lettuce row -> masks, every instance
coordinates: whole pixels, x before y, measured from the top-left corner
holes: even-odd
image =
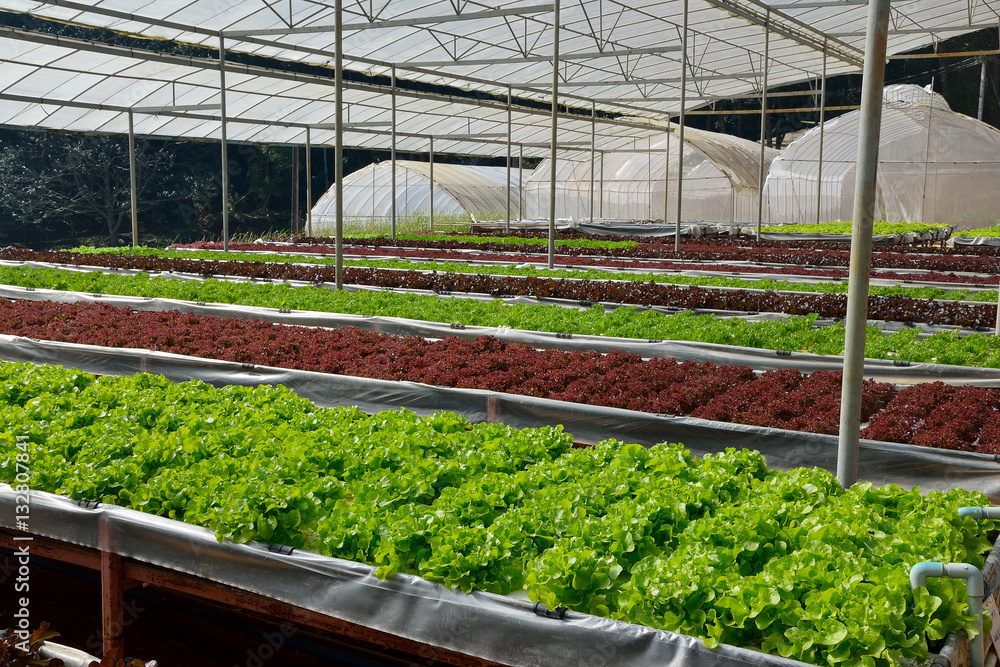
[[[368,416],[351,408],[320,409],[284,388],[212,388],[196,381],[176,385],[159,376],[102,377],[46,366],[0,363],[0,481],[14,480],[18,438],[28,436],[33,487],[74,498],[107,502],[205,526],[221,539],[273,541],[372,564],[382,578],[406,571],[463,591],[527,592],[533,600],[692,635],[712,646],[726,642],[823,665],[890,665],[927,655],[928,644],[960,628],[973,629],[960,582],[938,579],[911,594],[907,579],[909,566],[923,559],[982,563],[994,524],[957,518],[958,506],[987,504],[983,495],[959,490],[942,493],[858,484],[845,492],[831,474],[817,469],[771,472],[759,453],[742,449],[696,459],[679,444],[661,444],[649,449],[609,440],[591,448],[576,448],[559,427],[518,431],[501,424],[470,424],[448,412],[425,418],[403,411]]]

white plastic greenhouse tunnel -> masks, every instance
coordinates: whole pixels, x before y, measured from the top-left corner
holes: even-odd
[[[507,168],[439,163],[432,165],[428,162],[399,160],[396,164],[396,215],[403,224],[415,218],[430,222],[431,212],[438,221],[461,219],[474,221],[506,218],[507,202]],[[371,164],[346,176],[343,183],[344,198],[343,213],[345,223],[352,229],[379,230],[386,231],[391,221],[393,197],[391,161]],[[313,207],[313,232],[318,235],[333,235],[336,221],[336,188],[330,188]],[[521,208],[518,168],[511,171],[510,211],[512,216],[519,217]]]
[[[559,218],[606,220],[664,220],[664,207],[666,202],[667,222],[676,221],[678,182],[681,150],[676,131],[638,143],[632,151],[601,152],[597,155],[592,173],[590,159],[563,159],[557,161],[556,190],[556,214]],[[683,182],[681,216],[683,221],[755,222],[758,214],[758,191],[761,151],[760,144],[729,135],[686,128],[683,156]],[[545,159],[525,181],[525,212],[528,218],[537,219],[548,216],[551,162]],[[779,152],[774,149],[764,148],[765,170]]]
[[[884,89],[875,208],[877,219],[950,224],[960,228],[984,227],[1000,219],[1000,201],[995,194],[1000,183],[1000,131],[976,119],[952,111],[942,96],[915,85],[890,85]],[[765,186],[765,220],[774,223],[810,223],[852,219],[861,111],[853,111],[825,122],[822,150],[819,127],[814,128],[789,145],[772,163]]]

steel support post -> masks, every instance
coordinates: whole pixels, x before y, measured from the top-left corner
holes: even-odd
[[[689,8],[689,0],[683,0],[683,12],[681,76],[679,126],[679,168],[677,189],[678,193],[678,199],[676,209],[675,238],[675,252],[680,253],[680,247],[682,211],[683,175],[685,116],[687,77],[688,28]]]
[[[130,198],[132,233],[132,246],[136,248],[139,244],[138,232],[137,185],[137,177],[136,154],[133,112],[128,113],[129,129],[128,141],[129,147],[130,183]]]
[[[765,157],[767,133],[767,97],[769,58],[770,8],[766,13],[764,54],[762,64],[761,116],[760,135],[760,145],[758,191],[758,205],[756,235],[756,240],[760,242],[763,211],[765,170]]]
[[[221,173],[223,237],[223,250],[227,252],[229,247],[229,175],[227,133],[226,79],[225,66],[225,37],[220,30],[219,39],[220,85],[221,148]]]
[[[292,232],[296,237],[299,233],[299,210],[300,206],[299,199],[299,166],[300,162],[299,157],[299,146],[292,146],[291,207],[291,212]]]
[[[519,201],[519,219],[524,219],[524,208],[525,200],[523,170],[523,144],[519,144],[518,171],[519,195],[518,199]]]
[[[430,138],[429,158],[430,200],[430,214],[429,221],[430,231],[433,232],[434,228],[434,191],[435,187],[434,176],[434,139],[432,135]]]
[[[558,81],[560,26],[560,0],[555,0],[554,9],[553,36],[553,56],[552,93],[550,153],[550,180],[548,246],[548,258],[547,265],[549,269],[554,269],[555,239],[556,197],[557,145]]]
[[[824,39],[823,59],[820,96],[819,137],[819,149],[817,179],[817,185],[816,216],[815,221],[818,225],[821,221],[820,216],[822,196],[822,180],[823,158],[825,127],[825,102],[827,63],[827,58],[826,39]]]
[[[604,173],[604,162],[605,152],[600,150],[599,188],[598,197],[598,218],[603,221],[603,195]]]
[[[306,146],[305,150],[306,174],[306,193],[307,201],[306,230],[307,236],[312,237],[313,233],[312,224],[312,208],[313,204],[312,193],[312,169],[311,152],[312,148],[311,141],[311,130],[308,126],[306,129]]]
[[[922,188],[921,197],[921,223],[928,223],[926,212],[926,200],[929,165],[929,155],[931,144],[932,123],[933,109],[933,92],[935,77],[932,76],[931,89],[928,95],[928,115],[926,131],[927,133],[925,144],[925,154],[923,168]]]
[[[511,189],[512,185],[511,178],[512,119],[511,110],[512,97],[511,84],[507,85],[507,133],[506,156],[506,213],[505,232],[509,234],[510,230],[511,216]]]
[[[845,344],[837,471],[842,485],[847,489],[857,480],[859,440],[870,268],[878,157],[890,0],[869,0],[861,107],[862,122],[860,127],[853,218],[847,312],[845,327]]]
[[[395,64],[391,69],[391,179],[391,193],[390,224],[391,238],[395,241],[397,232],[397,204],[396,175],[397,161],[396,150],[397,146],[396,125],[396,91],[397,85]]]
[[[987,62],[985,58],[981,61],[981,72],[978,107],[977,114],[977,119],[982,121],[984,112],[984,107],[986,84]]]
[[[343,128],[343,31],[342,0],[336,0],[335,5],[335,154],[335,196],[336,200],[335,213],[335,286],[338,290],[343,289]]]
[[[590,198],[589,215],[592,225],[595,221],[595,176],[594,171],[596,166],[595,162],[596,140],[596,104],[592,101],[591,145],[590,158]]]
[[[668,203],[669,191],[669,169],[670,147],[670,129],[671,121],[668,113],[667,120],[666,142],[665,157],[664,195],[663,205],[664,203],[664,225],[666,225],[668,221],[668,213],[669,207]]]

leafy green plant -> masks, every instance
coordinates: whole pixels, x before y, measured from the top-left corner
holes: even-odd
[[[823,223],[784,225],[771,225],[762,227],[760,231],[786,233],[804,233],[815,234],[819,233],[834,234],[851,234],[853,229],[853,223],[849,221],[845,222],[838,221]],[[887,234],[923,233],[931,231],[947,229],[949,225],[938,223],[892,222],[883,220],[873,222],[873,234]]]
[[[203,282],[134,275],[0,266],[0,284],[129,296],[168,298],[197,302],[237,304],[250,306],[393,317],[475,326],[504,327],[535,331],[620,337],[634,339],[684,340],[759,348],[810,352],[818,354],[843,354],[843,325],[815,326],[815,315],[756,322],[685,312],[670,315],[629,306],[606,311],[600,304],[581,311],[552,305],[507,304],[500,300],[489,302],[467,299],[441,299],[435,296],[385,292],[347,292],[314,287],[293,288],[287,285],[240,283],[209,278]],[[925,337],[919,326],[888,333],[870,326],[866,338],[866,358],[1000,368],[1000,341],[994,336],[982,334],[960,335],[956,332],[940,332]]]
[[[214,389],[197,381],[176,385],[159,376],[103,377],[25,364],[0,364],[0,386],[8,393],[0,403],[0,481],[14,479],[17,436],[28,436],[32,449],[33,487],[74,498],[112,503],[208,527],[221,539],[277,541],[371,564],[382,578],[404,571],[466,591],[526,592],[533,600],[696,636],[711,646],[725,642],[825,665],[897,665],[901,658],[923,659],[931,642],[960,628],[973,629],[960,582],[938,578],[911,593],[907,569],[923,559],[982,564],[995,523],[957,517],[957,507],[989,503],[982,494],[959,490],[942,493],[858,484],[845,492],[832,474],[814,468],[772,472],[759,452],[733,450],[698,458],[676,443],[650,447],[610,441],[579,449],[560,428],[517,430],[502,424],[471,424],[448,412],[422,418],[402,410],[369,416],[351,408],[321,409],[280,387]]]
[[[597,269],[581,270],[481,265],[450,261],[442,262],[425,262],[406,260],[355,260],[344,258],[344,266],[370,268],[444,272],[462,274],[580,279],[585,280],[609,280],[608,272]],[[847,281],[814,283],[767,279],[752,280],[740,278],[631,273],[627,274],[614,274],[614,280],[629,283],[648,283],[828,294],[846,294],[848,289]],[[901,296],[906,298],[993,302],[997,300],[997,292],[990,290],[951,289],[934,287],[873,286],[868,289],[871,296]],[[164,250],[148,248],[103,248],[82,247],[74,248],[71,252],[149,256],[167,258],[217,260],[223,259],[222,253],[214,251],[198,251]],[[310,264],[330,266],[335,264],[335,259],[326,257],[229,252],[224,258],[235,262],[269,262],[287,264]]]
[[[987,227],[970,229],[953,232],[950,236],[973,237],[1000,237],[1000,225],[994,224],[993,226]]]

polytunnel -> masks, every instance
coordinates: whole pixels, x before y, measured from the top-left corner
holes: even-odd
[[[430,217],[432,205],[434,218],[441,221],[460,219],[464,220],[505,219],[508,204],[507,189],[507,171],[505,167],[447,164],[398,160],[396,168],[396,208],[398,219],[404,222],[409,219]],[[392,211],[392,168],[390,160],[371,164],[345,177],[343,214],[346,224],[367,228],[387,226],[390,222]],[[313,207],[314,233],[332,235],[335,225],[336,188],[330,188]],[[520,217],[520,192],[518,169],[511,169],[510,209],[512,217]]]
[[[680,144],[674,127],[670,132],[637,144],[632,151],[598,152],[595,158],[592,182],[591,160],[562,159],[558,161],[556,183],[556,215],[562,218],[620,220],[663,220],[666,188],[667,221],[676,221]],[[729,135],[686,128],[683,156],[683,198],[681,216],[683,221],[742,222],[756,221],[758,213],[758,192],[761,151],[760,144]],[[550,184],[550,160],[544,160],[525,181],[525,212],[528,218],[542,218],[548,215]],[[763,157],[765,170],[778,153],[775,149],[765,148]]]
[[[876,186],[876,219],[952,224],[960,228],[982,227],[1000,219],[1000,201],[994,196],[1000,183],[1000,132],[985,123],[953,111],[941,95],[913,85],[894,85],[885,87]],[[824,123],[822,141],[819,127],[814,128],[789,145],[772,164],[764,188],[766,220],[776,223],[810,223],[852,219],[861,111],[853,111]]]

